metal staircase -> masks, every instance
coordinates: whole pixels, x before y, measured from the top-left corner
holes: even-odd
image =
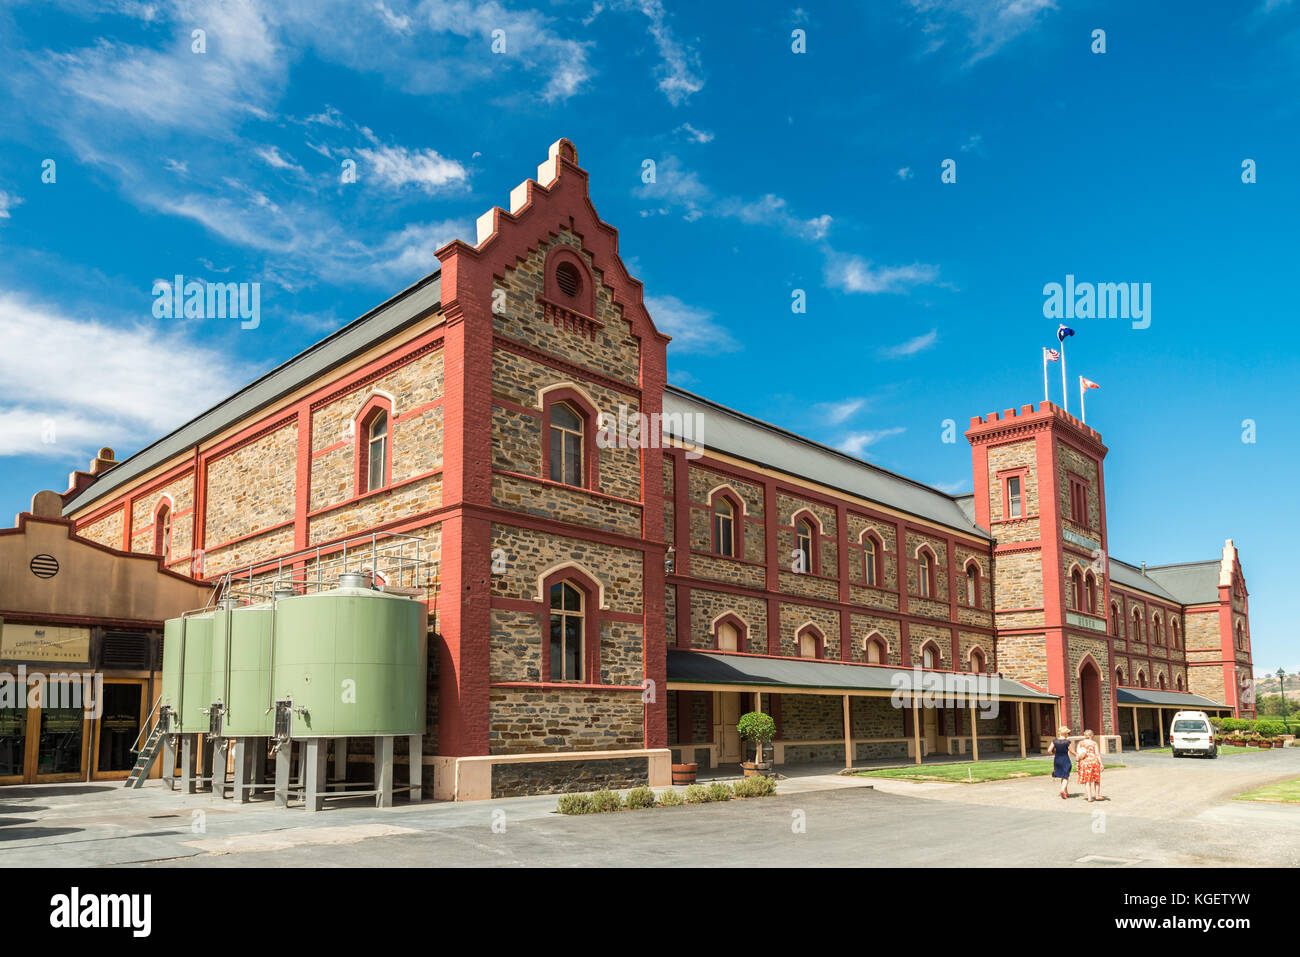
[[[127,788],[139,789],[147,778],[162,748],[169,723],[169,709],[163,709],[163,713],[159,715],[159,720],[155,722],[143,746],[138,752],[137,760],[124,784]],[[158,709],[158,701],[153,707]]]

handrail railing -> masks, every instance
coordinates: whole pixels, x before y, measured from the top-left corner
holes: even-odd
[[[151,730],[150,719],[159,708],[161,701],[161,693],[160,693],[149,713],[147,714],[140,731],[129,750],[132,753],[138,753],[141,741],[141,737],[146,734],[146,731]]]

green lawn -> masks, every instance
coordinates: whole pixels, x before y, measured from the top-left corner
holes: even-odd
[[[1300,777],[1264,787],[1238,795],[1234,799],[1241,800],[1300,804]]]
[[[1266,749],[1255,747],[1238,746],[1226,745],[1220,745],[1218,750],[1220,755],[1226,755],[1246,753],[1258,753]],[[1140,753],[1165,754],[1171,754],[1171,748],[1166,747],[1162,748],[1146,748]]]
[[[1052,762],[1039,759],[1005,760],[915,766],[861,771],[854,773],[859,776],[878,777],[918,781],[981,782],[1040,776],[1050,776],[1053,768]],[[1124,765],[1103,762],[1104,769],[1119,768]]]

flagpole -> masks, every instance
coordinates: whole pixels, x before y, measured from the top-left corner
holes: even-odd
[[[1049,396],[1047,360],[1047,350],[1044,348],[1042,352],[1043,377],[1044,383],[1044,402],[1049,402]]]
[[[1068,381],[1066,369],[1066,355],[1064,343],[1066,337],[1058,335],[1060,346],[1060,358],[1062,369],[1062,382],[1064,411],[1068,414]]]
[[[1079,378],[1080,402],[1080,407],[1081,411],[1080,418],[1082,423],[1086,425],[1086,409],[1085,396],[1086,392],[1082,375]]]

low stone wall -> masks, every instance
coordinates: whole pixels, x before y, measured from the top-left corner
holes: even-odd
[[[527,795],[554,794],[611,789],[624,789],[649,784],[649,758],[644,756],[636,758],[496,764],[492,767],[491,784],[491,798],[497,798]]]

